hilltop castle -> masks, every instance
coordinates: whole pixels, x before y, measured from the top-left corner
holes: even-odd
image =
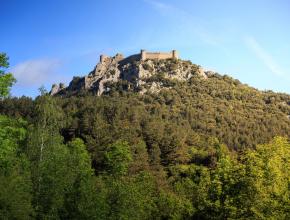
[[[170,51],[172,52],[147,52],[147,51],[142,49],[140,52],[140,54],[137,54],[137,57],[141,60],[143,61],[147,59],[170,59],[170,58],[174,59],[178,59],[178,52],[175,50]],[[103,54],[101,55],[100,56],[100,63],[104,63],[105,61],[110,59],[110,57]],[[119,59],[117,60],[121,60],[125,58],[124,57],[123,55],[118,53],[115,57]]]
[[[163,88],[169,88],[171,84],[168,85],[162,81],[163,79],[170,80],[186,81],[195,75],[198,75],[205,79],[207,78],[207,73],[200,67],[188,61],[179,60],[177,51],[173,50],[170,52],[148,52],[142,49],[139,53],[124,57],[122,54],[118,53],[114,56],[100,55],[100,60],[92,71],[83,77],[74,77],[67,88],[62,84],[53,85],[52,89],[50,93],[52,95],[76,94],[81,91],[91,91],[98,95],[102,94],[118,87],[128,86],[128,89],[132,88],[137,90],[143,95],[146,91],[154,92],[158,92]],[[160,73],[162,73],[162,80],[157,77],[154,77]],[[163,60],[161,61],[154,62],[157,60]],[[123,84],[115,84],[119,82]]]
[[[178,54],[176,50],[172,50],[171,52],[148,52],[144,50],[141,50],[140,54],[141,60],[152,59],[167,59],[169,58],[178,59]]]

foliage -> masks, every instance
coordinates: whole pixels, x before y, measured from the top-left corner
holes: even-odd
[[[64,204],[61,213],[61,219],[93,219],[97,218],[98,214],[95,209],[97,197],[96,198],[95,180],[93,170],[91,167],[91,162],[90,157],[86,149],[86,147],[81,139],[75,139],[70,142],[67,145],[69,151],[69,155],[67,163],[67,172],[69,175],[70,180],[66,187],[64,198]]]
[[[245,212],[249,215],[255,218],[272,219],[286,219],[290,217],[290,200],[289,189],[290,181],[289,177],[290,163],[290,142],[285,138],[277,137],[268,144],[258,145],[256,150],[248,150],[243,158],[243,163],[245,166],[245,174],[242,180],[244,183],[245,188],[243,193],[244,197],[243,199]]]
[[[9,95],[10,89],[11,87],[16,81],[12,74],[10,73],[5,73],[5,69],[9,67],[8,58],[6,54],[4,53],[0,53],[0,99]]]
[[[33,209],[31,203],[31,190],[32,192],[29,170],[29,163],[25,155],[21,151],[25,142],[27,133],[26,132],[26,123],[22,120],[16,120],[0,115],[0,186],[0,219],[29,219],[33,214]]]
[[[44,91],[35,100],[25,97],[0,99],[0,137],[0,219],[290,219],[289,184],[290,156],[289,152],[290,124],[288,116],[290,112],[290,95],[270,92],[261,92],[245,85],[227,76],[213,74],[206,80],[194,75],[188,82],[166,81],[161,71],[173,71],[181,61],[174,60],[156,61],[161,64],[160,73],[148,80],[158,81],[171,86],[157,93],[136,94],[125,81],[121,82],[105,95],[100,97],[84,92],[77,95],[58,97],[51,97]],[[7,59],[2,59],[2,66],[7,67]],[[194,66],[191,71],[196,72],[199,66]],[[182,65],[190,65],[185,60]]]
[[[116,143],[108,147],[108,148],[105,154],[105,160],[106,172],[111,174],[114,175],[122,175],[126,174],[129,166],[129,164],[132,160],[132,158],[130,150],[128,144],[125,142],[116,142]]]

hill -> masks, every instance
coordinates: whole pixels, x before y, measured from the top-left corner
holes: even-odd
[[[206,137],[216,137],[232,149],[239,150],[244,148],[253,147],[257,144],[267,142],[275,136],[290,136],[290,96],[286,94],[276,93],[269,91],[260,91],[242,83],[228,76],[223,76],[217,73],[205,71],[199,66],[190,62],[176,59],[150,59],[142,60],[138,54],[125,58],[120,53],[113,57],[106,57],[99,62],[94,70],[84,77],[74,77],[68,87],[54,85],[50,93],[59,96],[60,104],[65,107],[65,111],[69,116],[69,121],[73,121],[74,125],[67,124],[68,129],[71,133],[74,129],[78,134],[84,133],[81,127],[82,120],[93,121],[97,117],[101,117],[110,129],[111,133],[115,133],[111,121],[119,121],[120,115],[128,121],[128,127],[132,130],[143,132],[142,128],[145,118],[158,124],[161,132],[168,126],[173,127],[171,131],[178,131],[189,136],[193,133]],[[141,118],[130,124],[129,114],[134,114]],[[74,116],[70,113],[72,109],[78,109]],[[87,108],[94,112],[91,115]]]
[[[50,94],[53,95],[76,94],[82,91],[90,91],[95,94],[100,95],[111,90],[111,86],[117,82],[124,82],[130,89],[142,94],[149,90],[151,92],[158,92],[161,88],[170,87],[169,83],[173,80],[178,81],[186,81],[195,75],[199,75],[207,79],[206,73],[211,74],[211,72],[207,72],[205,73],[201,67],[193,64],[189,61],[184,61],[173,58],[161,59],[142,59],[141,54],[137,54],[124,58],[123,55],[118,53],[114,56],[110,57],[103,55],[100,56],[100,61],[93,70],[87,76],[81,77],[74,77],[67,88],[62,83],[53,85]]]
[[[84,77],[74,77],[68,87],[61,85],[53,85],[50,94],[56,97],[66,116],[63,133],[67,139],[79,136],[95,144],[89,148],[94,148],[99,142],[91,132],[100,129],[99,124],[93,121],[101,120],[107,131],[102,138],[107,139],[107,144],[119,138],[124,138],[126,133],[122,127],[123,122],[127,124],[128,133],[133,132],[135,136],[145,140],[145,129],[148,123],[160,132],[171,136],[170,132],[182,137],[178,145],[197,145],[201,143],[185,143],[193,135],[199,135],[204,139],[215,137],[231,149],[240,150],[247,148],[252,148],[258,144],[266,143],[275,136],[290,136],[290,95],[268,91],[260,91],[242,83],[226,75],[223,76],[217,73],[204,71],[201,67],[188,61],[173,59],[150,59],[142,60],[138,54],[125,58],[120,53],[113,57],[106,57],[98,63],[94,70]],[[25,97],[20,99],[4,100],[2,104],[1,113],[16,114],[32,117],[27,111],[33,107]],[[28,105],[29,109],[22,107],[21,112],[13,113],[14,109],[21,108],[21,105]],[[127,136],[125,140],[132,141]],[[132,116],[136,118],[132,122]],[[122,125],[116,127],[116,123]],[[117,134],[122,130],[123,134]],[[100,133],[96,136],[100,139]],[[88,122],[85,127],[84,122]]]
[[[0,177],[0,182],[9,186],[9,192],[19,190],[13,197],[5,190],[0,191],[0,200],[5,201],[5,207],[2,216],[13,218],[20,215],[32,216],[36,219],[204,219],[289,219],[289,181],[290,95],[268,91],[259,91],[228,76],[204,71],[201,67],[190,62],[176,59],[141,59],[136,54],[125,59],[119,54],[114,57],[102,57],[101,61],[86,77],[75,77],[67,88],[63,85],[54,85],[50,93],[44,93],[34,100],[26,97],[4,99],[0,101],[0,167],[4,167]],[[16,175],[18,181],[12,181]]]

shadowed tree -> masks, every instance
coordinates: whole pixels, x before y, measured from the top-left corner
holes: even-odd
[[[98,215],[96,211],[96,206],[98,203],[98,199],[96,194],[95,181],[94,173],[91,167],[91,160],[89,155],[86,149],[86,147],[81,139],[75,139],[70,142],[67,145],[69,153],[67,172],[70,176],[70,180],[69,184],[66,189],[64,202],[64,206],[61,212],[61,219],[96,219]]]

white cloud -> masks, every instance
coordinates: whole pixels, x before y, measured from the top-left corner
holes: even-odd
[[[12,67],[10,71],[12,72],[14,76],[17,80],[17,84],[19,85],[28,87],[29,86],[40,86],[44,84],[54,82],[62,79],[63,77],[59,74],[58,70],[59,71],[62,65],[61,61],[57,59],[33,59],[35,60],[30,60],[22,62]]]
[[[246,38],[245,36],[245,41],[248,46],[253,52],[260,61],[274,74],[278,76],[285,77],[287,78],[287,76],[285,72],[281,66],[279,66],[270,53],[269,53],[259,44],[255,38],[248,36]]]

